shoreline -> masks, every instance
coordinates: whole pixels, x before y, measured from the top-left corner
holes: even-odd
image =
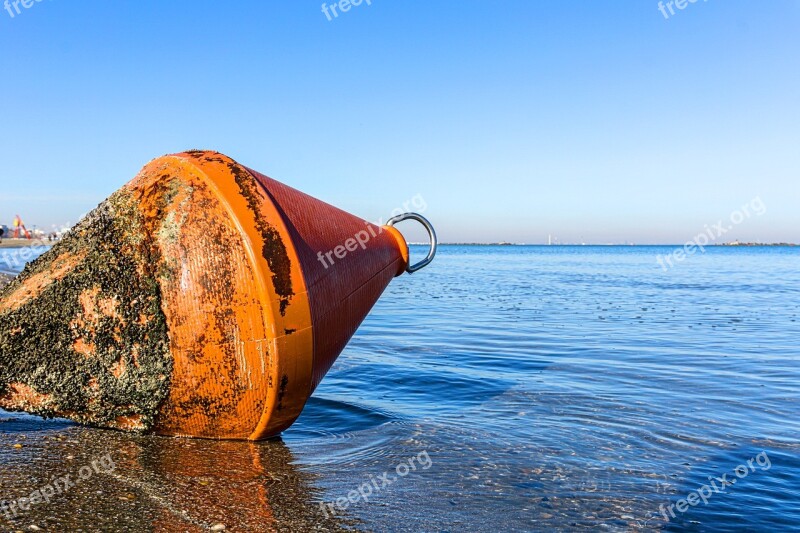
[[[45,239],[12,239],[4,238],[0,243],[0,249],[15,249],[24,248],[32,246],[50,246],[55,243],[50,242]]]
[[[15,278],[11,276],[6,274],[0,273],[0,289],[4,288],[7,285]]]

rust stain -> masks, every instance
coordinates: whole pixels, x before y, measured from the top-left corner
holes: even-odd
[[[83,338],[78,338],[73,344],[73,350],[77,353],[86,357],[92,357],[96,352],[96,346],[92,343],[88,342]]]
[[[262,255],[267,262],[272,274],[272,282],[275,291],[280,298],[280,312],[282,316],[286,316],[286,311],[294,294],[291,272],[291,261],[281,233],[265,219],[261,212],[261,204],[263,200],[260,194],[260,189],[254,177],[243,167],[234,162],[230,162],[227,166],[234,177],[239,188],[241,196],[248,202],[249,207],[255,218],[257,227],[263,241]]]
[[[114,329],[114,337],[116,341],[120,342],[121,327],[126,323],[119,313],[119,304],[116,297],[108,298],[102,298],[100,286],[85,290],[80,293],[78,300],[83,313],[71,322],[71,329],[81,334],[73,343],[73,348],[76,353],[89,357],[96,355],[96,344],[90,340],[102,325],[104,319],[114,319],[118,325]]]
[[[93,287],[95,288],[84,290],[79,297],[79,301],[83,309],[83,315],[89,324],[98,324],[102,318],[112,318],[124,324],[118,312],[119,304],[115,297],[109,298],[100,298],[101,287]]]
[[[278,403],[276,409],[277,411],[281,411],[283,408],[283,400],[288,388],[289,380],[287,375],[283,375],[280,385],[278,396]]]
[[[35,407],[37,408],[43,405],[48,405],[52,399],[51,395],[40,394],[31,387],[22,383],[10,383],[5,392],[0,398],[0,405],[7,409],[14,410],[28,410]]]

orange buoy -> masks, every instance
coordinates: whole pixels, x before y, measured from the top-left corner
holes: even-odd
[[[191,151],[155,159],[140,174],[81,221],[65,238],[32,264],[0,293],[0,409],[25,411],[47,417],[64,417],[89,425],[177,436],[257,440],[274,436],[289,427],[390,281],[404,272],[413,272],[429,264],[436,252],[436,235],[429,223],[417,214],[401,215],[380,228],[243,166],[217,152]],[[404,237],[392,226],[403,219],[414,219],[424,224],[431,237],[431,252],[421,264],[409,265],[409,252]]]

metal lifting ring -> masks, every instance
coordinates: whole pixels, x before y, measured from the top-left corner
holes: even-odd
[[[396,223],[409,219],[419,221],[425,228],[430,236],[431,246],[428,255],[425,259],[414,265],[409,265],[405,271],[411,274],[418,271],[429,265],[433,260],[436,254],[438,246],[438,241],[436,233],[431,223],[426,218],[419,214],[415,213],[405,213],[391,218],[386,224],[392,228]]]

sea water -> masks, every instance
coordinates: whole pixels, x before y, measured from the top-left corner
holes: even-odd
[[[98,517],[114,516],[114,524],[158,525],[165,516],[180,525],[221,523],[236,527],[304,528],[321,521],[372,531],[524,531],[577,529],[636,530],[799,530],[800,522],[800,249],[785,247],[710,247],[665,270],[657,260],[673,251],[671,247],[517,246],[442,246],[433,266],[394,281],[306,406],[301,418],[277,441],[255,444],[138,437],[23,417],[0,423],[0,479],[6,492],[23,493],[36,487],[34,480],[64,469],[65,445],[44,440],[31,450],[31,434],[64,438],[79,450],[117,450],[134,459],[118,461],[117,477],[104,484],[109,508],[79,494],[34,511],[43,525],[98,527]],[[134,495],[130,511],[118,501]],[[26,442],[24,449],[10,450],[12,442]]]

